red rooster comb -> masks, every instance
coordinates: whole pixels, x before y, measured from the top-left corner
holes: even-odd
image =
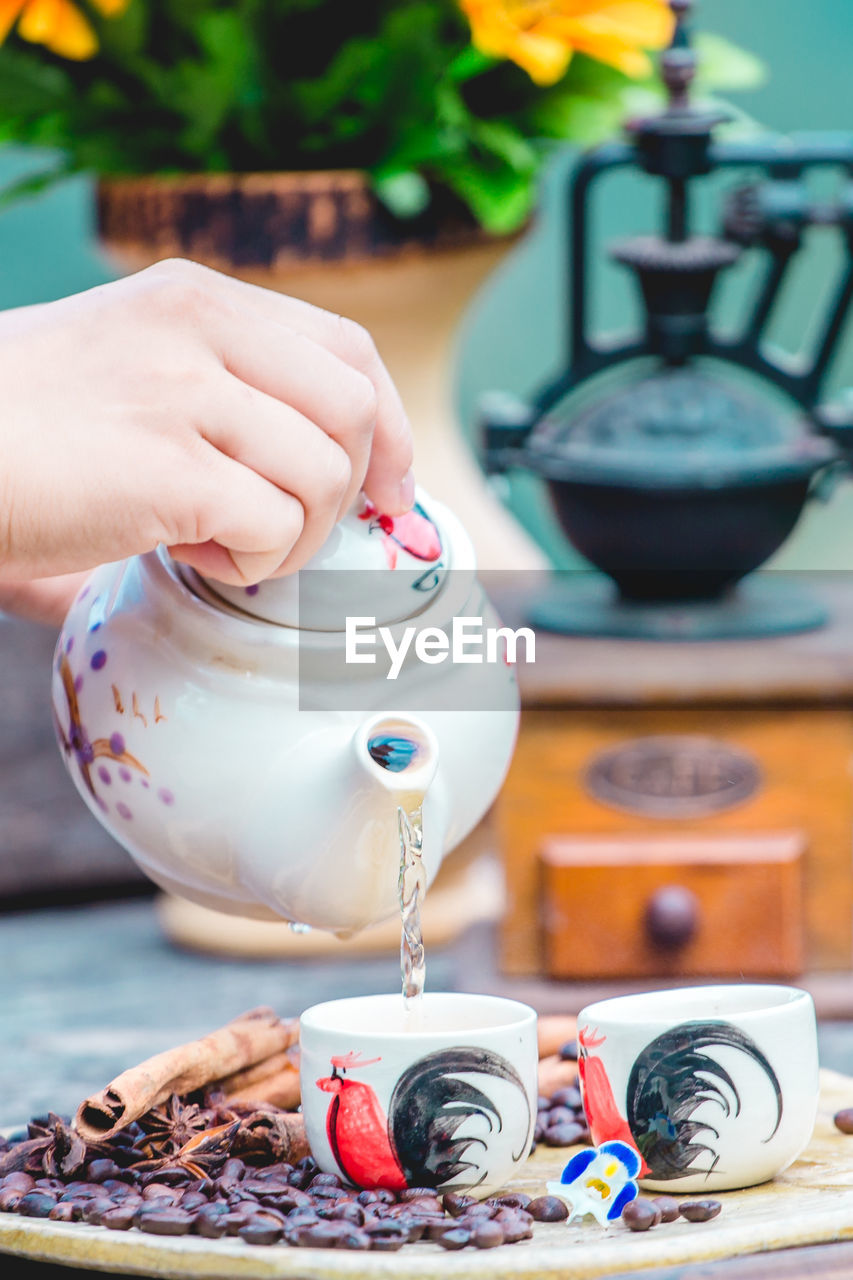
[[[597,1030],[591,1031],[589,1027],[585,1027],[579,1030],[578,1037],[578,1041],[581,1047],[586,1049],[599,1047],[606,1039],[606,1035],[598,1035]]]
[[[361,1067],[372,1065],[381,1061],[381,1057],[377,1057],[372,1059],[364,1059],[360,1051],[351,1051],[347,1054],[332,1056],[330,1059],[331,1066],[336,1069],[341,1070],[347,1070],[352,1068]]]

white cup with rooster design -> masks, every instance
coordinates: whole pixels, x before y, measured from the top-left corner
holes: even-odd
[[[441,1191],[462,1190],[485,1194],[502,1185],[525,1160],[531,1148],[536,1115],[538,1054],[535,1011],[522,1003],[497,997],[455,993],[426,993],[410,1012],[400,995],[381,995],[335,1000],[312,1007],[301,1018],[301,1091],[306,1134],[321,1171],[340,1175],[346,1184],[372,1189],[429,1186]]]
[[[578,1017],[580,1083],[590,1130],[596,1145],[618,1137],[634,1146],[642,1158],[640,1181],[646,1188],[674,1192],[707,1192],[746,1187],[767,1181],[790,1165],[808,1144],[813,1131],[819,1091],[816,1021],[812,998],[803,990],[780,985],[742,984],[687,988],[617,997],[587,1006]]]

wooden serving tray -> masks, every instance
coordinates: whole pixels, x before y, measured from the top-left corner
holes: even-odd
[[[814,1138],[802,1157],[777,1180],[752,1189],[715,1195],[724,1203],[721,1214],[709,1223],[691,1224],[682,1219],[641,1234],[631,1233],[619,1223],[605,1231],[591,1219],[569,1228],[564,1224],[535,1224],[533,1240],[490,1250],[447,1252],[435,1244],[416,1244],[388,1254],[250,1246],[237,1239],[212,1241],[196,1237],[159,1238],[136,1231],[121,1232],[80,1224],[64,1224],[0,1213],[0,1251],[32,1260],[100,1270],[187,1280],[198,1277],[216,1280],[394,1280],[581,1280],[654,1267],[700,1262],[794,1246],[853,1238],[853,1136],[842,1135],[831,1122],[835,1111],[853,1104],[853,1079],[822,1071],[821,1103]],[[543,1195],[546,1180],[558,1177],[570,1152],[543,1148],[536,1151],[510,1188]]]

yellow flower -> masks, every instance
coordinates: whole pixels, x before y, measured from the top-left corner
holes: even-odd
[[[651,65],[645,50],[668,46],[673,34],[674,18],[666,0],[459,0],[471,24],[473,44],[483,53],[493,57],[511,59],[524,69],[538,85],[551,85],[563,77],[575,50],[609,64],[631,76],[639,77],[651,73]]]
[[[0,44],[4,40],[17,20],[17,33],[25,40],[43,45],[56,55],[75,60],[84,60],[92,57],[98,49],[97,37],[91,24],[79,7],[70,0],[0,0]],[[104,16],[111,17],[121,13],[127,6],[130,0],[90,0],[94,7]]]

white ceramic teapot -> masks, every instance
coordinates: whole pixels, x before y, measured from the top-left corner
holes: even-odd
[[[422,494],[414,511],[401,518],[383,517],[365,502],[339,524],[307,572],[244,589],[206,582],[163,550],[97,569],[72,606],[58,642],[52,683],[57,730],[68,770],[89,808],[154,881],[170,891],[220,911],[256,918],[288,920],[345,933],[390,916],[397,908],[399,853],[398,807],[423,797],[424,863],[431,881],[445,852],[461,840],[489,807],[506,772],[517,729],[518,697],[513,668],[501,661],[478,671],[481,710],[470,709],[471,667],[447,661],[432,666],[410,654],[393,682],[379,663],[343,663],[342,613],[373,616],[396,637],[411,622],[447,626],[456,616],[478,616],[498,624],[477,582],[471,543],[455,516]]]

